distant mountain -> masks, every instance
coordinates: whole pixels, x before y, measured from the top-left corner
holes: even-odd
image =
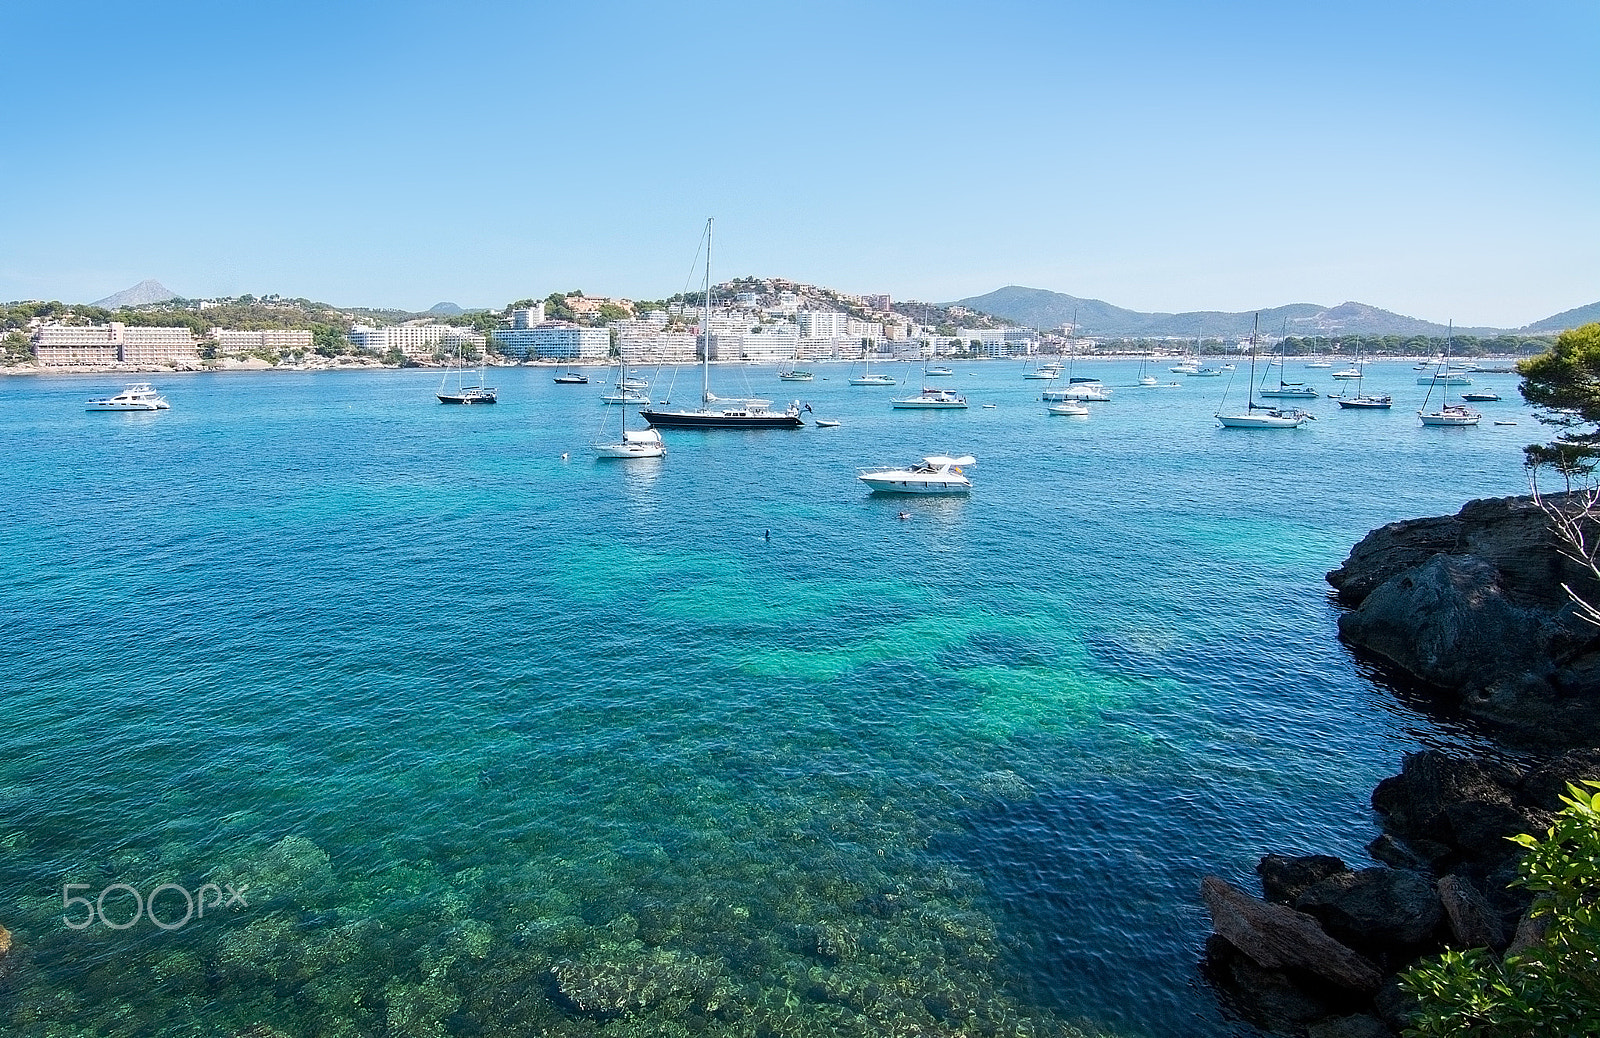
[[[1569,310],[1524,327],[1521,331],[1531,333],[1556,333],[1590,323],[1600,322],[1600,301],[1589,305]]]
[[[155,280],[145,280],[132,287],[97,301],[91,305],[107,309],[115,309],[163,302],[179,297]]]
[[[451,302],[441,302],[433,305],[426,313],[441,316],[458,316],[466,312],[463,308],[456,304]]]
[[[1248,336],[1257,311],[1238,313],[1207,311],[1179,313],[1143,313],[1120,308],[1096,299],[1086,299],[1044,290],[1009,286],[981,296],[958,300],[958,304],[1026,325],[1049,329],[1072,323],[1075,315],[1081,335],[1100,337],[1147,337]],[[1346,302],[1331,308],[1316,304],[1299,303],[1259,310],[1262,333],[1307,336],[1335,336],[1341,334],[1446,336],[1449,327],[1400,315],[1356,302]],[[1501,329],[1455,328],[1457,334],[1496,335]]]

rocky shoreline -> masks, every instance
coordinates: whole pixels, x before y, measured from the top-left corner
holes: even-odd
[[[1381,782],[1371,796],[1383,832],[1366,847],[1374,862],[1358,867],[1329,856],[1263,856],[1256,868],[1263,889],[1259,898],[1213,875],[1202,880],[1201,896],[1214,922],[1205,953],[1205,972],[1227,1008],[1264,1030],[1320,1038],[1381,1038],[1404,1029],[1412,1006],[1396,976],[1418,960],[1453,946],[1514,953],[1542,935],[1526,894],[1512,886],[1521,849],[1506,837],[1548,830],[1568,782],[1600,778],[1600,630],[1581,618],[1563,584],[1589,601],[1600,602],[1600,581],[1555,538],[1548,517],[1529,496],[1468,502],[1457,515],[1392,523],[1368,534],[1327,578],[1340,605],[1339,636],[1357,655],[1373,661],[1424,709],[1473,720],[1530,763],[1513,763],[1509,755],[1460,755],[1431,750],[1406,755],[1401,773]],[[1545,505],[1576,507],[1576,498],[1553,497]]]

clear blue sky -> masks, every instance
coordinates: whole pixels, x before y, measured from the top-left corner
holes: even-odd
[[[1298,3],[1058,2],[553,3],[408,0],[255,3],[16,0],[1,4],[0,299],[94,300],[149,277],[186,296],[281,293],[340,304],[425,308],[441,300],[482,307],[557,290],[655,298],[685,289],[704,218],[717,217],[716,276],[783,276],[849,290],[944,302],[1016,283],[1162,312],[1359,301],[1430,320],[1512,328],[1600,298],[1600,4],[1592,0]]]

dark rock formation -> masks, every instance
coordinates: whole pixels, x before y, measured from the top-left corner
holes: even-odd
[[[1261,966],[1269,969],[1292,968],[1304,970],[1341,988],[1370,995],[1378,990],[1383,978],[1376,965],[1328,935],[1313,917],[1284,906],[1269,903],[1246,894],[1214,875],[1202,879],[1201,895],[1211,914],[1215,933]]]
[[[1220,936],[1212,935],[1205,944],[1205,965],[1209,977],[1232,1011],[1264,1030],[1281,1033],[1298,1033],[1310,1022],[1352,1010],[1350,994],[1325,983],[1310,982],[1303,976],[1292,976],[1286,971],[1261,966]]]
[[[1430,943],[1443,918],[1443,909],[1432,881],[1417,872],[1377,867],[1333,875],[1307,888],[1295,901],[1295,908],[1316,918],[1331,937],[1362,951],[1380,953],[1395,950],[1419,950]]]
[[[1380,1020],[1373,1016],[1365,1014],[1356,1014],[1348,1016],[1332,1017],[1312,1023],[1307,1030],[1307,1038],[1393,1038],[1394,1032]]]
[[[1340,603],[1352,608],[1338,621],[1342,639],[1360,651],[1392,665],[1422,685],[1448,695],[1458,709],[1528,743],[1582,745],[1600,742],[1600,631],[1579,616],[1563,585],[1600,604],[1600,584],[1586,568],[1564,554],[1545,514],[1527,497],[1471,501],[1455,516],[1394,522],[1367,535],[1339,568],[1326,575]],[[1566,498],[1545,498],[1560,505]]]
[[[1487,947],[1497,951],[1502,950],[1506,944],[1505,930],[1501,920],[1484,895],[1465,877],[1453,874],[1442,877],[1437,884],[1439,894],[1455,945],[1462,948]]]
[[[1322,855],[1292,857],[1270,854],[1263,857],[1255,869],[1261,880],[1264,895],[1267,901],[1290,906],[1305,889],[1328,877],[1351,871],[1338,857]]]

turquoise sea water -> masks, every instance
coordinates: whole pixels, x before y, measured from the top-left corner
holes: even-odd
[[[1397,394],[1392,413],[1352,413],[1318,400],[1319,420],[1298,431],[1222,431],[1210,415],[1243,402],[1243,376],[1141,391],[1133,363],[1078,363],[1120,389],[1087,418],[1047,417],[1019,363],[961,362],[949,384],[972,398],[969,412],[891,412],[892,389],[848,388],[845,365],[819,365],[813,384],[780,383],[769,368],[719,368],[716,389],[806,400],[839,429],[671,433],[661,462],[595,462],[584,448],[607,417],[598,386],[554,386],[549,368],[501,369],[496,407],[440,407],[428,372],[234,373],[156,378],[173,409],[157,414],[86,414],[83,399],[120,387],[118,378],[22,377],[0,380],[0,620],[0,920],[15,944],[0,966],[0,1030],[17,1035],[980,1035],[1236,1033],[1196,969],[1207,926],[1196,888],[1208,870],[1245,882],[1264,851],[1340,853],[1355,861],[1375,831],[1366,796],[1409,748],[1474,739],[1412,712],[1339,646],[1323,576],[1370,527],[1526,489],[1519,448],[1542,437],[1507,376],[1479,377],[1504,395],[1477,429],[1421,429],[1410,365],[1373,365],[1367,387]],[[854,470],[945,451],[977,455],[970,500],[868,496]],[[133,888],[172,923],[207,882],[242,895],[168,931],[134,915]],[[99,899],[105,915],[76,930],[85,908],[66,895]],[[698,372],[683,370],[672,393],[695,396]]]

